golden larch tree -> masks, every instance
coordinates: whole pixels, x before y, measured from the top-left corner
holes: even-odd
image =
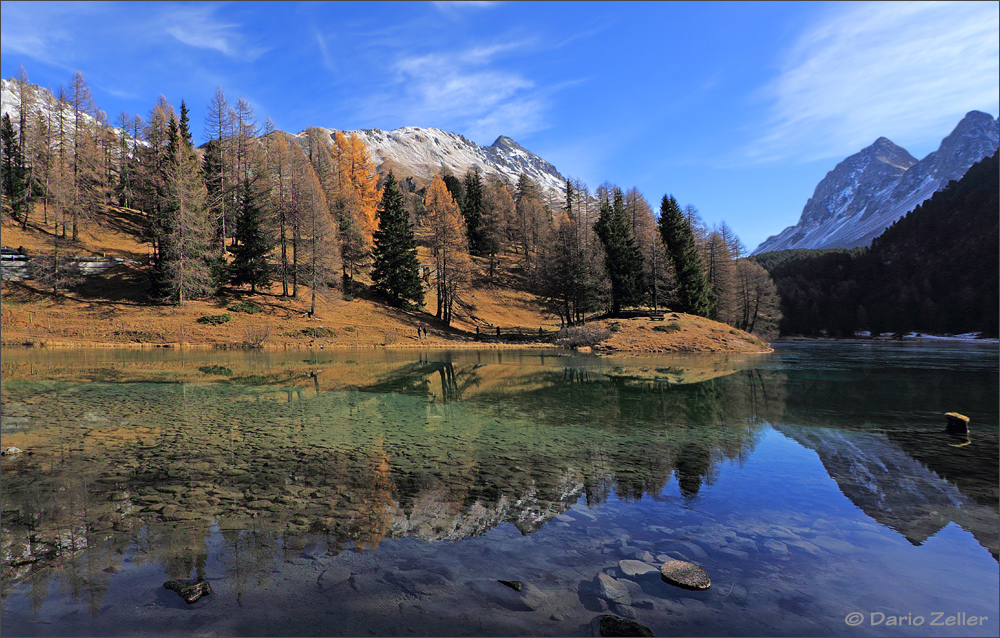
[[[451,323],[454,305],[462,289],[467,286],[471,276],[472,264],[468,253],[466,232],[464,218],[441,176],[436,176],[427,191],[424,202],[426,211],[424,222],[431,234],[431,248],[435,258],[437,303],[436,317],[447,325]]]

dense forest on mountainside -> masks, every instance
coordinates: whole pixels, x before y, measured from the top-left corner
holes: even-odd
[[[554,201],[524,172],[515,184],[496,174],[437,175],[429,185],[419,189],[403,175],[379,174],[363,141],[354,135],[311,128],[297,135],[277,131],[269,119],[262,127],[246,99],[230,104],[220,87],[211,100],[205,126],[206,144],[195,149],[187,107],[182,100],[179,111],[161,96],[146,117],[121,113],[112,126],[97,106],[81,73],[55,95],[30,84],[23,69],[5,109],[2,125],[3,221],[41,235],[46,250],[32,256],[32,276],[39,287],[58,295],[81,282],[72,268],[87,236],[107,231],[111,212],[134,219],[134,239],[148,245],[148,290],[139,303],[180,305],[235,289],[285,298],[311,297],[311,315],[315,313],[315,296],[334,288],[346,301],[362,294],[399,308],[420,309],[427,293],[436,319],[448,327],[456,314],[474,317],[476,287],[513,286],[532,292],[540,304],[567,326],[606,313],[616,315],[628,308],[668,308],[703,316],[767,337],[775,335],[778,308],[773,282],[761,267],[743,258],[744,247],[728,226],[705,227],[693,206],[681,211],[673,197],[665,197],[660,217],[669,211],[670,224],[662,222],[639,191],[605,183],[592,194],[580,180],[566,181],[563,202]],[[418,263],[417,247],[431,250],[432,264]]]
[[[988,336],[997,336],[1000,310],[998,271],[998,221],[1000,214],[998,199],[998,157],[996,153],[974,165],[959,182],[955,180],[878,236],[869,249],[809,251],[805,250],[781,251],[751,258],[768,269],[776,284],[782,305],[781,334],[851,336],[855,331],[951,333],[981,332]]]

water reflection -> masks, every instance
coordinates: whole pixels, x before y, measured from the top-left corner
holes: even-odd
[[[720,461],[746,457],[763,422],[779,417],[781,402],[759,371],[743,371],[723,384],[720,374],[743,365],[739,359],[728,370],[717,361],[663,370],[604,363],[589,367],[575,359],[507,356],[508,364],[479,353],[476,358],[421,355],[416,362],[350,359],[276,363],[265,358],[197,365],[183,359],[143,366],[129,360],[46,367],[46,380],[32,380],[32,363],[5,363],[3,442],[32,452],[4,462],[4,583],[32,577],[43,592],[54,574],[66,572],[75,597],[86,591],[96,601],[127,550],[165,567],[171,579],[203,574],[210,526],[216,521],[226,543],[224,554],[237,583],[267,576],[277,547],[294,547],[321,537],[331,547],[377,548],[383,537],[413,536],[425,540],[454,540],[482,534],[504,521],[529,534],[584,496],[589,504],[598,505],[613,491],[627,500],[658,494],[673,476],[692,498]],[[687,372],[710,380],[688,385],[674,383]],[[193,381],[163,383],[171,372]]]
[[[621,360],[525,353],[419,353],[347,353],[305,357],[270,354],[197,356],[166,353],[151,361],[131,352],[34,359],[4,357],[2,446],[14,445],[32,453],[3,459],[2,540],[4,601],[18,582],[30,582],[33,609],[38,614],[53,585],[97,614],[113,576],[127,564],[161,565],[168,578],[204,577],[210,562],[217,559],[238,598],[272,578],[275,564],[318,544],[328,556],[349,549],[374,552],[387,537],[449,542],[480,536],[505,522],[530,535],[583,499],[596,508],[613,496],[628,503],[661,498],[672,480],[689,508],[717,478],[721,467],[747,462],[769,425],[816,454],[843,493],[869,516],[918,544],[953,521],[997,557],[996,435],[977,431],[967,448],[931,447],[932,408],[915,380],[890,385],[900,396],[881,395],[869,369],[862,376],[834,367],[812,369],[752,356]],[[981,405],[957,388],[949,395]],[[914,406],[924,420],[913,423]]]

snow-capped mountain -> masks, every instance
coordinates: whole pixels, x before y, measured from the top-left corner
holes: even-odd
[[[804,208],[798,223],[765,240],[752,254],[796,248],[849,248],[868,245],[890,225],[952,181],[960,179],[973,164],[997,150],[1000,139],[1000,121],[985,113],[971,110],[942,142],[938,149],[918,161],[905,150],[883,137],[868,147],[842,161],[820,181]]]
[[[433,175],[447,171],[461,179],[469,169],[477,169],[484,175],[499,174],[514,187],[522,173],[534,180],[544,193],[559,200],[563,197],[566,180],[552,164],[525,149],[513,140],[501,135],[491,146],[479,146],[461,135],[434,128],[405,127],[389,131],[370,129],[343,132],[352,133],[364,142],[380,175],[394,169],[398,179],[415,178],[417,182],[429,182]],[[33,110],[45,117],[56,117],[59,103],[47,89],[33,85],[27,85],[33,95]],[[20,102],[17,81],[3,79],[2,88],[2,114],[9,114],[16,127]],[[332,138],[335,129],[320,129]],[[91,115],[83,114],[85,121],[93,122]],[[305,132],[292,137],[304,140]]]
[[[343,132],[347,134],[352,133],[365,143],[379,173],[386,173],[391,168],[398,178],[411,177],[428,180],[436,174],[448,171],[460,179],[468,170],[478,168],[483,175],[499,174],[514,186],[523,172],[539,185],[542,190],[558,197],[563,193],[566,180],[553,165],[523,148],[512,139],[501,135],[491,146],[480,146],[461,135],[434,128],[404,127],[389,131],[370,129]],[[320,129],[332,137],[335,129]],[[304,131],[296,137],[304,138]]]

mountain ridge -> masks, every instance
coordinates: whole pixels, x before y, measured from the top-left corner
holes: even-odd
[[[470,170],[478,170],[485,175],[497,174],[515,186],[520,175],[524,173],[538,184],[541,189],[553,196],[561,197],[566,180],[551,163],[529,151],[508,136],[500,135],[491,146],[480,146],[460,134],[431,127],[408,126],[386,131],[379,128],[352,130],[317,127],[332,139],[334,133],[353,134],[364,143],[379,173],[384,175],[390,169],[403,172],[397,178],[411,177],[428,181],[437,173],[449,172],[460,177]],[[306,131],[292,135],[298,140],[304,140]]]
[[[959,180],[971,166],[996,150],[1000,141],[1000,122],[987,113],[971,110],[942,141],[937,150],[918,160],[885,137],[880,137],[871,145],[841,161],[819,183],[804,207],[799,222],[768,238],[755,249],[752,254],[800,248],[850,248],[866,246],[886,228],[954,180]]]
[[[439,128],[408,126],[387,131],[376,128],[352,130],[317,127],[332,139],[334,133],[354,134],[365,144],[380,175],[385,175],[391,169],[397,171],[397,178],[413,177],[419,182],[429,183],[434,174],[447,171],[461,178],[469,169],[478,170],[485,175],[497,174],[514,186],[523,172],[533,179],[543,192],[558,201],[563,197],[566,179],[551,163],[526,149],[510,137],[501,134],[490,146],[480,146],[459,133],[449,132]],[[19,102],[16,79],[2,79],[2,114],[10,116],[16,127]],[[33,110],[40,113],[54,114],[56,110],[56,99],[48,89],[34,84],[28,84],[35,96]],[[304,142],[305,130],[297,134],[281,131],[300,142]],[[91,124],[95,121],[94,116],[85,113],[83,118]]]

